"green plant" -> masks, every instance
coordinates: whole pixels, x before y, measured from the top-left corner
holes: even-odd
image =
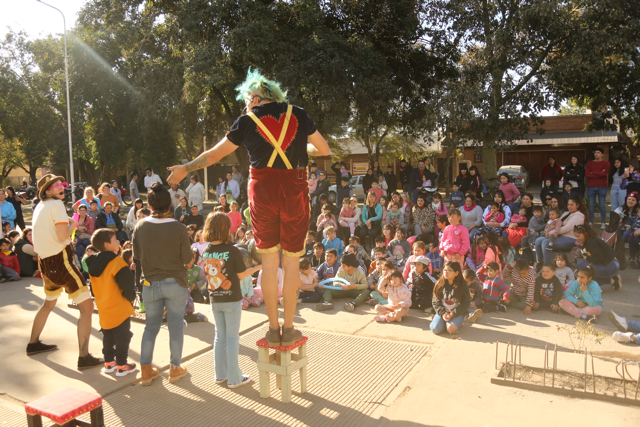
[[[556,326],[558,331],[564,331],[568,334],[574,350],[582,352],[587,344],[592,341],[589,351],[593,349],[594,346],[601,343],[606,338],[606,333],[596,330],[590,320],[586,322],[583,320],[579,320],[573,325]]]

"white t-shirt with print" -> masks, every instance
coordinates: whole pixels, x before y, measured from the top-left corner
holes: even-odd
[[[66,246],[70,244],[70,240],[61,241],[58,239],[56,225],[61,224],[68,225],[69,219],[64,204],[61,200],[53,199],[49,199],[38,204],[33,214],[33,238],[34,248],[40,258],[47,258],[61,252]]]

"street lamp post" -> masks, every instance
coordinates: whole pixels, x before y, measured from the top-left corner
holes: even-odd
[[[59,12],[63,16],[64,36],[65,64],[66,93],[67,114],[68,124],[69,157],[70,161],[71,194],[72,202],[75,202],[75,187],[74,170],[72,146],[71,116],[70,111],[69,85],[68,68],[67,41],[66,43],[66,18],[61,10],[51,5],[46,3],[41,0],[36,0],[39,2]]]

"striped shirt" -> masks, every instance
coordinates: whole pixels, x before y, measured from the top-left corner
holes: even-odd
[[[511,279],[511,290],[515,295],[522,296],[526,296],[526,303],[529,307],[534,305],[535,277],[535,269],[530,266],[527,274],[523,279],[511,265],[507,265],[503,271],[503,279]]]
[[[497,302],[502,299],[509,300],[509,288],[499,275],[498,275],[492,279],[484,273],[484,268],[480,268],[477,272],[478,278],[482,281],[483,287],[483,297],[486,302],[493,301]]]

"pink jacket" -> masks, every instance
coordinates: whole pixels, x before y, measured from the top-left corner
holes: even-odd
[[[448,210],[445,203],[444,202],[440,202],[438,209],[436,211],[436,215],[448,214]]]
[[[231,223],[231,227],[230,231],[233,233],[237,232],[238,228],[242,225],[242,217],[240,211],[235,211],[237,212],[229,212],[227,215],[229,216]]]
[[[520,195],[520,192],[516,186],[512,183],[505,184],[501,184],[498,189],[504,192],[505,198],[504,203],[507,204],[515,202]]]
[[[455,225],[449,225],[444,229],[441,241],[439,247],[440,251],[446,254],[451,255],[459,254],[464,257],[470,248],[470,243],[469,232],[467,228],[461,224]]]
[[[493,222],[491,221],[496,222],[500,224],[505,220],[505,216],[504,213],[498,212],[494,215],[491,211],[484,217],[485,223]]]
[[[396,307],[408,308],[412,305],[411,296],[411,290],[405,285],[397,286],[387,286],[388,296],[388,305]]]

